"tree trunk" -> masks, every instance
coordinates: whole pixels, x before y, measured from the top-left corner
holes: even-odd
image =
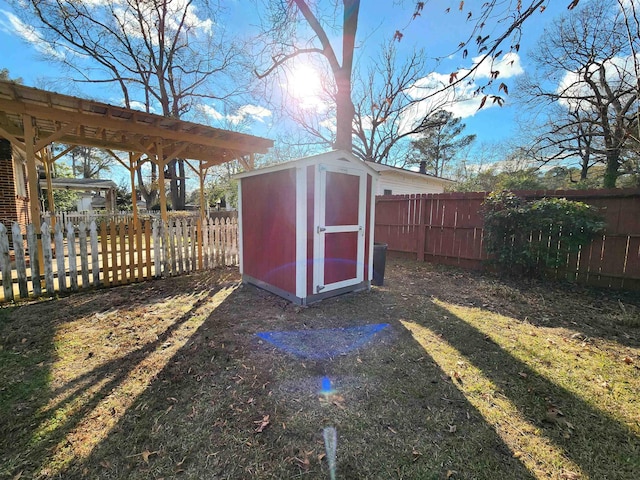
[[[620,167],[619,152],[614,150],[609,150],[608,148],[606,156],[607,160],[606,167],[603,184],[603,187],[609,189],[616,188],[616,183],[618,176],[618,171]]]
[[[139,166],[136,170],[136,172],[138,183],[138,191],[140,191],[141,195],[144,200],[146,204],[146,208],[150,209],[158,198],[157,181],[157,169],[156,165],[152,163],[151,166],[151,180],[149,189],[145,186],[141,168]]]
[[[351,94],[352,85],[351,78],[353,67],[355,40],[358,24],[360,0],[343,0],[343,25],[342,48],[342,67],[334,71],[337,89],[336,104],[336,137],[335,148],[351,152],[353,144],[352,142],[353,120],[355,113],[355,109],[352,101]]]
[[[350,73],[345,72],[343,67],[336,74],[337,91],[336,102],[336,140],[334,146],[335,149],[344,150],[351,152],[352,148],[352,127],[355,110],[351,98],[351,84]]]

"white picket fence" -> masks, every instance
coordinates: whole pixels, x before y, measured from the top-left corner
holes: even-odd
[[[120,285],[165,276],[173,276],[221,266],[238,265],[238,221],[233,218],[200,221],[200,218],[173,218],[166,224],[157,219],[140,221],[136,225],[131,219],[87,224],[82,221],[76,226],[70,221],[63,226],[59,221],[53,230],[47,222],[43,223],[41,236],[36,234],[33,225],[28,225],[24,232],[18,223],[13,224],[10,232],[0,222],[0,274],[2,286],[0,301],[10,301],[19,298],[36,297],[100,286]]]

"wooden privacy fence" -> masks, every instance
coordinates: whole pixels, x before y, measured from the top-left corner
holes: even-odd
[[[86,224],[82,221],[77,227],[70,221],[64,226],[57,222],[53,232],[47,222],[42,224],[42,234],[37,236],[32,225],[28,225],[25,233],[17,223],[13,224],[10,232],[0,222],[0,272],[2,287],[0,302],[33,296],[50,295],[60,292],[75,291],[93,286],[108,286],[125,284],[163,276],[172,276],[225,265],[238,265],[238,229],[237,220],[231,218],[200,221],[200,218],[174,218],[165,224],[158,219],[141,221],[135,224],[130,220]]]
[[[388,196],[376,197],[375,228],[375,242],[387,243],[389,252],[399,252],[410,255],[418,260],[477,269],[483,268],[488,257],[483,244],[484,237],[482,205],[487,192]],[[635,290],[640,290],[640,189],[619,189],[615,190],[516,191],[517,195],[530,199],[548,197],[565,198],[590,204],[599,208],[606,220],[606,229],[603,235],[595,239],[591,244],[582,246],[579,252],[568,257],[564,265],[549,273],[552,278],[563,278],[590,285]]]

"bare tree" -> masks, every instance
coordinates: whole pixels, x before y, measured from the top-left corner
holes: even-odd
[[[362,76],[362,80],[354,82],[355,115],[353,125],[354,138],[353,153],[363,160],[396,164],[399,158],[407,158],[411,138],[430,128],[429,118],[431,114],[444,106],[453,102],[453,95],[436,98],[427,98],[433,90],[443,88],[442,84],[432,84],[438,80],[429,81],[428,85],[419,86],[425,79],[424,52],[415,50],[400,66],[397,60],[397,52],[394,44],[390,44],[382,49],[379,59],[370,68],[367,76]]]
[[[526,148],[528,156],[534,160],[539,166],[573,164],[577,161],[579,168],[579,179],[571,180],[577,182],[586,180],[592,167],[606,163],[605,149],[602,143],[602,137],[599,132],[597,114],[590,110],[586,111],[577,106],[571,110],[557,103],[547,107],[546,123],[539,125],[534,125],[527,119],[522,127],[525,131],[523,145],[530,144]],[[531,143],[530,138],[535,138]]]
[[[75,81],[117,86],[122,95],[125,107],[140,107],[173,118],[181,118],[203,99],[229,100],[239,86],[234,82],[224,81],[233,75],[234,60],[241,54],[238,42],[228,42],[216,17],[219,12],[206,0],[131,0],[95,2],[69,1],[15,0],[16,11],[22,11],[25,22],[34,26],[56,54],[52,58],[68,67]],[[185,202],[185,168],[183,159],[172,159],[168,165],[168,176],[171,180],[172,206],[181,209]],[[148,204],[152,204],[157,196],[157,168],[152,164],[150,182],[145,184],[142,172],[138,171],[138,185]],[[234,86],[225,91],[219,85]]]
[[[633,68],[636,79],[636,97],[638,101],[636,107],[636,111],[635,128],[631,129],[630,134],[633,137],[635,145],[640,144],[640,45],[638,45],[638,39],[640,36],[640,14],[634,1],[617,0],[618,5],[621,13],[624,26],[624,30],[626,34],[633,63]]]
[[[527,94],[530,104],[539,106],[559,105],[565,113],[557,118],[557,109],[552,112],[548,124],[551,128],[538,141],[538,145],[548,150],[547,159],[563,159],[576,154],[580,157],[581,165],[585,175],[593,158],[605,160],[606,168],[604,183],[605,188],[614,188],[622,163],[621,154],[628,140],[638,103],[637,81],[633,73],[630,44],[625,37],[621,14],[614,2],[609,0],[594,0],[554,22],[544,33],[532,57],[537,66],[536,75],[526,78],[519,88]],[[630,43],[637,46],[640,41],[639,35]]]
[[[330,2],[311,2],[304,0],[293,0],[289,2],[268,2],[269,25],[264,37],[269,39],[264,46],[263,56],[267,57],[266,65],[255,72],[261,78],[267,77],[302,55],[322,58],[328,67],[335,106],[335,141],[331,142],[334,148],[352,151],[353,122],[356,111],[352,99],[352,80],[360,4],[360,0],[345,0]],[[508,39],[512,40],[511,49],[518,51],[521,26],[527,19],[546,4],[546,0],[532,0],[524,3],[520,0],[489,0],[473,11],[465,6],[464,2],[456,4],[458,12],[468,20],[469,32],[467,38],[461,38],[451,53],[461,53],[464,59],[473,48],[481,59],[470,68],[451,73],[446,89],[467,83],[483,63],[493,61],[502,55],[501,45]],[[408,22],[417,21],[425,11],[425,2],[417,1],[412,13],[408,12]],[[481,85],[476,93],[483,96],[482,105],[491,97],[493,102],[503,102],[499,96],[485,93],[486,85]],[[404,36],[403,28],[398,28],[392,39],[400,42]],[[490,83],[499,78],[499,72],[492,69]],[[371,156],[365,140],[362,156]],[[573,0],[569,3],[570,9],[577,5],[579,0]],[[441,90],[428,94],[426,98],[435,97]],[[498,90],[507,88],[501,84]]]
[[[74,176],[87,179],[92,178],[99,178],[102,173],[109,172],[112,165],[113,165],[114,159],[98,148],[86,146],[75,146],[66,154],[70,158],[72,167],[72,173]]]

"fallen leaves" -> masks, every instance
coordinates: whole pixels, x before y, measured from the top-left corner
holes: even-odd
[[[140,454],[142,457],[143,461],[147,464],[149,463],[149,458],[150,456],[158,453],[158,451],[151,452],[147,450],[145,450]]]
[[[563,436],[568,439],[574,429],[574,425],[567,420],[564,414],[557,406],[552,404],[548,404],[544,421],[545,420],[548,423],[554,424],[567,429]]]
[[[254,429],[254,433],[259,433],[263,432],[265,428],[267,428],[270,424],[270,415],[266,415],[260,420],[259,420],[252,422],[259,425]]]
[[[627,356],[626,355],[623,359],[624,363],[628,365],[631,365],[633,363],[633,359],[631,357]]]
[[[566,470],[561,473],[560,474],[560,478],[564,480],[579,480],[582,476],[578,473]]]
[[[160,451],[149,451],[148,449],[144,451],[143,452],[131,455],[126,458],[141,457],[145,464],[149,464],[149,458],[153,455],[160,453]],[[104,461],[99,464],[105,468],[110,468],[111,466],[109,462],[108,461]]]

